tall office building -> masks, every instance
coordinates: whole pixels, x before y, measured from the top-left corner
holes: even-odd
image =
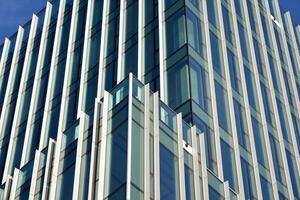
[[[149,199],[175,200],[226,199],[300,199],[300,27],[295,28],[288,13],[282,14],[277,0],[53,0],[39,13],[0,46],[0,199],[126,199],[130,200]]]

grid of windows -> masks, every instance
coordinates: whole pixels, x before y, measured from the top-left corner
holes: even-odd
[[[300,199],[300,160],[300,97],[300,29],[294,27],[289,14],[282,14],[278,6],[278,0],[259,1],[251,0],[126,0],[52,0],[48,5],[4,42],[0,47],[0,199],[14,198],[19,199],[126,199]]]

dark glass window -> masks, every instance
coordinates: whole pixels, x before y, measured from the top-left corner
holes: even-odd
[[[270,53],[268,53],[268,57],[270,68],[272,78],[274,89],[278,91],[278,92],[280,91],[279,88],[277,73],[275,61],[273,57]]]
[[[222,159],[223,167],[224,179],[229,181],[229,186],[233,189],[237,189],[236,186],[236,170],[234,157],[232,148],[224,141],[221,138],[221,145]]]
[[[212,61],[214,70],[221,76],[224,76],[224,71],[222,63],[222,59],[221,54],[222,56],[220,40],[218,38],[211,30],[210,32],[211,49],[212,53]]]
[[[128,7],[126,9],[126,24],[128,24],[128,26],[126,26],[126,34],[125,39],[126,41],[132,37],[137,31],[138,23],[138,1],[136,1]]]
[[[178,172],[178,161],[171,151],[167,149],[164,145],[160,144],[160,199],[165,200],[165,199],[174,200],[175,200],[180,198],[177,196],[179,188],[177,183],[178,181],[177,179],[179,175]]]
[[[244,65],[244,70],[246,82],[248,95],[249,101],[250,106],[255,109],[257,109],[257,96],[255,84],[252,72],[245,66]]]
[[[233,52],[228,48],[227,49],[227,53],[228,61],[230,76],[231,85],[234,90],[239,93],[241,93],[241,83],[239,71],[239,67],[237,63],[236,58]]]
[[[242,55],[244,59],[246,59],[249,63],[250,59],[249,59],[250,57],[249,51],[248,40],[247,33],[243,26],[239,21],[238,23],[238,27],[240,42]]]
[[[284,181],[284,171],[281,154],[280,150],[279,143],[274,136],[272,136],[269,132],[270,144],[272,155],[274,167],[276,179],[283,184],[285,184]]]
[[[191,200],[195,199],[194,192],[194,185],[193,181],[194,183],[193,171],[186,163],[184,166],[185,182],[186,198],[186,200]]]
[[[288,150],[286,150],[286,154],[288,165],[290,176],[292,184],[292,187],[294,195],[298,200],[299,198],[300,200],[299,178],[298,180],[299,174],[299,173],[297,169],[295,158]]]
[[[250,150],[250,146],[248,136],[247,126],[245,113],[244,108],[237,102],[239,101],[233,100],[235,115],[237,132],[239,144],[245,148],[246,150]]]
[[[256,153],[258,162],[262,165],[267,168],[266,151],[265,147],[263,134],[261,125],[260,124],[254,117],[251,117],[252,121],[252,125],[254,137],[255,143]]]
[[[206,1],[207,5],[207,9],[208,17],[209,22],[216,27],[217,27],[217,15],[218,17],[217,13],[216,4],[214,1]]]
[[[223,4],[222,7],[222,14],[224,22],[224,26],[225,36],[227,40],[229,43],[233,44],[234,32],[232,22],[231,14],[228,10]]]
[[[186,13],[187,15],[187,32],[188,42],[203,58],[203,51],[205,50],[203,47],[203,36],[200,24],[200,21],[197,16],[192,13],[188,8]]]
[[[280,122],[280,124],[282,132],[283,138],[288,142],[292,141],[290,140],[290,136],[289,132],[290,132],[288,127],[287,120],[286,112],[285,107],[278,98],[276,98],[278,111]]]
[[[249,165],[246,160],[244,160],[241,156],[241,166],[243,178],[244,189],[245,195],[245,199],[256,199],[256,195],[255,184],[253,170],[252,166]]]
[[[265,40],[267,47],[271,48],[270,38],[268,29],[267,22],[265,16],[261,13],[260,12],[261,18],[262,26],[264,34]]]
[[[261,88],[263,101],[265,112],[265,114],[267,122],[273,126],[274,126],[275,123],[274,114],[271,102],[270,96],[270,92],[268,88],[266,88],[266,87],[261,81]]]
[[[187,39],[186,38],[186,31],[185,18],[183,10],[179,12],[177,12],[177,13],[166,20],[166,55],[168,56],[173,53],[185,44]]]
[[[253,37],[253,42],[254,50],[256,58],[257,65],[259,73],[264,77],[267,77],[266,72],[265,66],[264,62],[262,58],[263,53],[262,52],[262,47],[257,40]]]
[[[112,126],[114,129],[117,125],[119,127],[112,131],[112,132],[108,137],[108,155],[106,161],[106,170],[105,168],[107,179],[106,177],[105,192],[105,197],[113,195],[117,193],[123,193],[122,191],[126,184],[127,164],[127,138],[128,136],[127,122],[121,125],[116,121],[120,119],[119,117],[123,118],[126,116],[114,116],[112,122]]]
[[[207,73],[202,66],[198,64],[195,60],[191,59],[190,60],[190,73],[191,89],[191,93],[192,99],[198,103],[202,109],[208,113],[211,105],[210,94],[209,89],[208,91],[209,85],[208,75]]]
[[[209,199],[216,200],[222,200],[223,199],[220,193],[219,193],[214,189],[210,186],[209,187]]]
[[[212,130],[198,117],[195,115],[193,115],[193,124],[195,124],[199,133],[203,133],[205,138],[205,148],[207,165],[210,170],[217,174],[217,163],[216,158],[215,145],[214,134]]]
[[[271,189],[270,184],[262,175],[260,175],[261,187],[263,199],[272,199],[274,198],[272,194],[273,193]]]
[[[227,96],[227,93],[220,84],[216,81],[215,82],[215,88],[217,103],[218,116],[219,126],[229,133],[230,133],[229,108]]]
[[[167,78],[168,98],[168,105],[172,108],[176,108],[190,98],[189,90],[189,86],[188,65],[184,62],[182,62],[174,66],[167,71]]]

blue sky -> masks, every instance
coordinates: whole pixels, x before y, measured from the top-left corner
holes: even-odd
[[[17,30],[18,26],[23,24],[27,22],[32,17],[32,13],[36,13],[43,8],[46,4],[46,0],[0,0],[0,17],[1,21],[0,26],[0,44],[3,42],[5,37],[8,37],[13,34]],[[295,24],[300,24],[300,11],[299,13],[300,5],[300,0],[279,0],[280,3],[283,10],[290,10],[293,20]]]
[[[33,13],[37,13],[45,6],[47,1],[45,0],[0,0],[0,22],[1,20],[0,27],[0,44],[2,44],[4,40],[5,37],[9,37],[10,36],[17,31],[19,25],[23,25],[24,24],[31,19]]]
[[[285,11],[289,10],[291,14],[294,24],[297,25],[297,24],[300,25],[300,11],[299,13],[300,5],[300,0],[279,0],[279,2],[281,6],[281,8]]]

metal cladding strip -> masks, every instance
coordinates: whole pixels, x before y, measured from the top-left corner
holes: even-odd
[[[144,21],[145,17],[144,13],[145,7],[145,0],[139,0],[138,3],[138,63],[137,76],[138,80],[142,81],[142,76],[144,73],[144,56],[143,51],[145,46],[144,43],[143,34],[144,36]]]
[[[117,72],[117,84],[121,82],[125,77],[125,66],[123,65],[124,63],[124,55],[125,45],[123,44],[125,41],[125,32],[126,28],[125,24],[126,22],[126,18],[125,11],[127,3],[127,0],[120,0],[120,9],[119,28],[119,32],[118,49],[118,53]]]
[[[159,102],[159,93],[157,92],[153,94],[154,101],[154,107],[153,105],[154,111],[154,117],[153,115],[154,121],[154,130],[153,134],[154,138],[154,179],[154,199],[160,199],[160,158],[159,151],[160,147],[159,134],[159,111],[160,107]]]
[[[28,117],[24,139],[24,143],[22,151],[22,155],[20,165],[20,167],[24,166],[28,161],[28,148],[29,148],[31,144],[28,144],[30,136],[31,129],[31,125],[34,123],[33,118],[35,110],[35,108],[37,105],[38,92],[37,91],[38,85],[40,81],[40,78],[45,57],[46,48],[45,46],[47,42],[47,34],[48,30],[47,30],[51,21],[51,16],[52,6],[48,1],[47,3],[45,15],[42,32],[40,46],[36,69],[35,74],[34,82],[33,85],[32,96],[30,104],[29,112]]]
[[[293,154],[295,157],[299,157],[296,159],[296,165],[299,172],[300,170],[300,165],[299,160],[297,160],[300,157],[295,155],[299,154],[299,153],[296,142],[295,131],[294,126],[292,122],[291,114],[291,110],[287,95],[287,89],[285,84],[284,79],[282,72],[281,62],[279,56],[279,48],[278,50],[279,45],[275,42],[273,43],[274,47],[274,48],[277,66],[278,68],[279,80],[281,84],[282,88],[282,92],[284,99],[284,103],[286,111],[286,115],[288,119],[288,123],[290,132],[292,138]],[[272,26],[272,22],[270,18],[269,17],[267,21],[270,29],[270,32],[272,40],[272,41],[276,41],[275,36],[274,30]],[[271,15],[269,12],[268,6],[268,2],[266,2],[267,12],[267,13],[270,17]],[[299,176],[298,179],[300,178]]]
[[[23,113],[21,109],[22,102],[24,101],[23,96],[24,96],[24,92],[26,89],[26,80],[29,73],[30,67],[30,63],[32,56],[32,52],[34,43],[34,39],[37,31],[38,17],[35,15],[33,15],[31,23],[30,30],[26,51],[23,68],[21,77],[20,84],[18,91],[16,106],[12,126],[10,137],[10,140],[7,153],[7,158],[15,157],[17,155],[13,155],[13,148],[14,144],[18,138],[17,137],[17,132],[20,116]],[[7,174],[12,166],[10,161],[6,161],[6,164],[4,170],[4,174]],[[21,167],[19,166],[14,166],[19,168]]]
[[[81,179],[83,179],[84,178],[81,173],[81,169],[83,152],[83,147],[84,135],[86,127],[86,119],[87,115],[83,112],[80,112],[80,116],[79,121],[80,119],[79,126],[79,130],[77,143],[76,156],[74,178],[74,182],[72,199],[75,200],[76,200],[80,199],[79,194],[80,196],[80,185]]]
[[[100,47],[99,66],[98,79],[97,94],[97,98],[101,99],[103,97],[104,89],[104,82],[105,78],[104,77],[105,75],[103,71],[104,71],[104,61],[105,53],[107,48],[106,43],[106,38],[108,34],[108,14],[107,16],[109,1],[111,0],[103,0],[103,8],[102,17],[101,32]]]
[[[5,63],[7,62],[9,49],[11,44],[11,41],[7,38],[5,38],[4,43],[2,54],[0,56],[1,56],[0,59],[0,76],[4,73]]]
[[[243,180],[242,173],[240,165],[240,155],[238,139],[236,125],[235,113],[234,109],[233,98],[231,81],[229,65],[228,63],[227,50],[225,34],[224,26],[220,26],[222,52],[223,56],[222,55],[225,71],[226,86],[229,109],[229,113],[231,121],[232,141],[233,145],[232,147],[234,155],[235,164],[237,180],[238,193],[240,194],[242,199],[244,198],[244,193]],[[225,21],[223,19],[222,11],[221,2],[222,1],[218,0],[217,6],[219,15],[219,21],[221,22]],[[234,7],[234,4],[230,4],[233,5],[230,7]]]
[[[148,84],[144,86],[144,200],[146,200],[150,199],[150,85]]]
[[[258,192],[258,198],[262,198],[262,193],[260,185],[261,185],[260,180],[257,157],[257,153],[255,145],[254,132],[252,125],[251,109],[250,107],[246,82],[244,71],[243,60],[240,43],[239,36],[238,37],[237,45],[239,46],[237,48],[239,56],[240,63],[240,68],[242,80],[245,99],[244,99],[246,107],[246,114],[248,125],[248,129],[250,132],[250,144],[252,148],[253,166],[255,175],[256,189]],[[260,82],[256,62],[257,64],[254,50],[250,24],[248,16],[248,10],[247,5],[245,1],[243,1],[244,10],[245,14],[245,18],[247,33],[246,33],[249,40],[250,55],[252,62],[255,87],[257,92],[257,94],[261,94]],[[269,148],[268,149],[269,143],[268,131],[267,127],[264,112],[263,103],[260,95],[258,95],[259,108],[261,112],[262,126],[264,134],[263,134],[266,147],[267,150],[269,167],[271,170],[270,175],[271,173],[271,182],[273,189],[277,191],[276,186],[277,188],[276,181],[273,180],[275,178],[273,167],[272,155]],[[275,194],[275,199],[278,199],[278,193]],[[236,27],[235,31],[238,31],[237,25],[236,23]]]
[[[11,162],[12,147],[13,143],[14,143],[15,131],[14,123],[13,122],[13,127],[10,134],[9,144],[7,152],[5,165],[4,170],[2,183],[4,183],[8,174],[9,168],[9,166]],[[14,89],[11,87],[7,89],[6,94],[3,105],[3,109],[0,123],[0,127],[5,127],[4,123],[7,123],[7,118],[9,114],[9,112],[5,109],[8,108],[10,103],[12,91]],[[13,79],[12,81],[10,78],[15,78],[16,72],[18,66],[17,59],[12,65],[13,68],[10,74],[9,80],[8,83],[12,83]],[[24,73],[24,70],[27,70],[27,65],[25,65],[27,60],[28,60],[29,53],[31,52],[31,46],[29,41],[26,48],[26,52],[24,68],[22,71],[22,77]],[[30,34],[29,38],[33,40],[33,27],[36,25],[32,25],[33,24],[35,24],[35,17],[33,17],[31,27],[30,30]],[[18,111],[18,104],[17,102],[17,107],[15,111],[16,114]],[[16,115],[15,117],[14,115],[14,122],[17,118]],[[1,131],[0,136],[4,133]],[[18,49],[18,56],[20,52]],[[13,84],[9,84],[7,85],[11,85]],[[19,88],[20,92],[21,88]],[[1,130],[5,131],[4,129]],[[22,43],[22,41],[19,42]],[[21,81],[22,83],[22,78]],[[19,100],[19,95],[18,98]]]
[[[212,107],[213,126],[214,128],[214,137],[216,148],[215,147],[216,152],[217,166],[217,173],[216,173],[219,179],[223,180],[224,178],[223,174],[222,159],[221,155],[220,138],[220,130],[218,122],[218,114],[216,100],[215,84],[214,79],[214,72],[212,60],[212,54],[210,40],[210,34],[208,16],[207,12],[203,12],[204,25],[205,41],[207,49],[207,58],[208,66],[209,82],[211,91]],[[204,11],[208,10],[207,9],[207,5],[206,2],[211,0],[204,0],[202,6]]]
[[[276,176],[273,162],[274,163],[271,150],[269,134],[268,129],[268,125],[266,119],[264,104],[263,99],[261,93],[262,95],[259,73],[257,65],[258,65],[257,62],[254,50],[253,38],[252,37],[251,31],[250,20],[249,18],[247,5],[246,3],[244,4],[245,8],[245,15],[246,15],[245,19],[247,27],[248,32],[247,30],[249,41],[250,50],[251,56],[253,69],[254,73],[254,77],[257,93],[259,108],[261,115],[260,115],[262,122],[262,126],[264,134],[263,135],[265,143],[264,143],[266,148],[267,158],[269,166],[271,180],[271,184],[273,191],[277,191],[278,191],[277,184]],[[274,197],[275,199],[279,199],[278,193],[274,192]]]
[[[251,113],[250,113],[248,97],[247,89],[245,76],[243,72],[244,71],[243,66],[243,61],[241,49],[239,36],[238,34],[234,34],[234,35],[236,42],[236,48],[238,64],[239,69],[240,73],[242,90],[243,100],[245,106],[245,112],[247,120],[246,121],[247,126],[247,130],[252,130],[251,117]],[[230,2],[231,6],[230,5],[232,14],[233,28],[235,33],[238,33],[238,29],[236,13],[235,7],[234,5],[235,1],[231,0]],[[257,163],[257,161],[255,145],[250,145],[250,152],[252,153],[252,157],[251,159],[252,163]],[[253,142],[254,138],[252,134],[249,134],[249,140]],[[256,184],[258,179],[259,181],[259,177],[256,170],[255,178]],[[240,192],[239,191],[239,196],[242,200],[244,197],[244,193]],[[242,172],[241,171],[241,166],[240,164],[236,166],[238,171]],[[243,186],[244,188],[243,179],[238,183],[242,184],[241,189]],[[235,162],[240,163],[241,163],[240,158],[236,158],[239,159]],[[246,109],[247,106],[248,109]]]
[[[91,33],[90,29],[92,28],[93,11],[94,5],[95,0],[89,0],[87,4],[87,12],[85,28],[84,41],[83,51],[82,60],[82,64],[80,78],[80,84],[78,101],[77,115],[77,119],[79,119],[81,111],[84,111],[84,103],[83,101],[85,93],[86,77],[87,77],[86,73],[89,63],[89,55],[90,53],[89,48],[91,44],[91,39],[90,37]]]
[[[133,128],[132,130],[133,110],[133,74],[131,73],[129,73],[129,83],[128,102],[128,124],[127,149],[127,167],[126,186],[126,199],[129,200],[131,199],[131,179],[132,159],[132,136]]]
[[[105,177],[105,173],[106,155],[107,145],[108,125],[108,121],[109,103],[110,95],[108,92],[104,91],[103,104],[101,116],[102,116],[102,120],[101,137],[101,146],[99,159],[103,161],[104,162],[100,162],[99,169],[99,177],[98,190],[98,195],[97,197],[93,197],[93,199],[104,199],[104,195]]]
[[[7,87],[5,94],[2,111],[1,113],[0,120],[0,127],[4,127],[4,124],[6,120],[7,116],[7,111],[10,99],[10,96],[12,92],[13,87],[12,83],[14,80],[14,79],[19,58],[20,49],[21,49],[24,32],[24,30],[20,25],[19,27],[16,42],[12,59],[11,69],[9,75]],[[0,138],[2,139],[4,136],[4,130],[2,129],[0,129]],[[2,180],[2,183],[6,182]]]
[[[74,47],[73,43],[75,39],[76,29],[76,23],[78,18],[78,14],[79,0],[74,0],[73,4],[71,22],[70,32],[67,52],[66,65],[66,70],[64,76],[63,88],[62,93],[61,107],[59,116],[59,120],[57,138],[56,142],[57,140],[55,151],[53,164],[51,181],[50,194],[49,199],[51,200],[56,198],[56,195],[57,179],[59,167],[59,160],[61,148],[63,137],[63,132],[67,109],[68,89],[70,76],[72,68],[73,49]]]
[[[30,184],[29,195],[28,199],[30,200],[34,200],[35,196],[36,185],[37,181],[37,177],[40,165],[41,153],[39,150],[36,150],[34,159],[34,163],[33,166],[31,179]]]
[[[51,182],[51,172],[53,163],[53,159],[55,148],[56,142],[52,139],[50,138],[48,146],[47,157],[46,161],[44,177],[42,189],[42,195],[41,199],[44,200],[48,200],[49,198],[49,193],[50,187],[49,189]]]
[[[286,35],[283,28],[280,28],[279,30],[281,37],[283,41],[284,49],[280,50],[284,51],[287,62],[288,73],[290,74],[291,81],[294,98],[296,102],[296,105],[294,105],[296,109],[296,113],[298,114],[297,118],[299,119],[300,115],[300,105],[299,96],[297,89],[295,76],[292,67],[291,56],[288,49]],[[294,153],[296,160],[298,171],[300,171],[300,160],[299,149],[297,141],[296,132],[296,128],[292,122],[292,116],[288,115],[290,125],[293,130],[291,133],[292,141],[293,141]],[[280,9],[278,4],[276,4],[277,11],[279,18],[279,23],[282,24],[284,23],[282,19]],[[297,60],[298,66],[300,63],[298,62],[299,58],[299,54],[297,54],[298,59]],[[289,105],[290,109],[289,115],[291,112],[291,106],[290,107]],[[287,91],[290,88],[286,88]],[[300,177],[297,178],[300,179]]]
[[[246,119],[247,128],[249,132],[250,150],[252,156],[251,157],[253,168],[256,163],[257,165],[257,157],[256,153],[255,142],[254,140],[251,119],[251,114],[248,97],[245,74],[243,73],[244,69],[243,60],[240,44],[240,41],[237,23],[236,11],[234,6],[231,6],[232,15],[233,27],[235,34],[237,57],[239,68],[241,78],[242,92],[244,97],[243,100],[245,108],[245,112],[247,120]],[[257,188],[260,184],[260,181],[258,167],[254,168],[254,177]],[[234,0],[230,0],[231,5],[234,5]],[[237,165],[238,168],[241,168],[241,165]],[[245,194],[240,194],[241,196]]]
[[[9,197],[10,200],[14,200],[16,199],[15,195],[16,197],[16,193],[18,186],[18,185],[20,170],[16,168],[14,170],[12,184]]]
[[[184,155],[183,142],[182,123],[182,114],[180,113],[176,115],[176,120],[177,128],[176,126],[177,135],[177,139],[178,143],[177,147],[178,157],[178,162],[179,168],[178,166],[179,172],[179,195],[181,200],[185,200],[186,198],[185,178],[184,167]]]
[[[266,67],[268,83],[269,84],[268,86],[270,90],[271,100],[273,105],[274,115],[276,123],[276,126],[278,137],[280,147],[280,151],[283,161],[284,168],[286,181],[287,181],[287,187],[290,199],[293,199],[293,194],[291,190],[292,186],[291,185],[290,175],[289,174],[287,161],[286,157],[284,140],[282,135],[281,126],[280,122],[279,117],[276,100],[276,96],[275,92],[271,73],[270,69],[270,65],[268,60],[266,43],[265,41],[263,32],[261,19],[260,14],[259,7],[257,2],[254,2],[255,11],[258,21],[257,19],[259,34],[261,39],[263,54],[264,63],[265,62],[267,67]]]
[[[13,177],[9,176],[8,177],[6,181],[5,186],[5,187],[3,195],[3,200],[5,200],[9,199],[10,194],[11,190],[12,183]]]
[[[55,76],[55,71],[57,60],[57,58],[60,52],[58,47],[61,42],[62,32],[62,26],[64,22],[64,14],[66,6],[66,0],[60,0],[59,8],[56,26],[55,36],[54,40],[53,53],[52,55],[50,68],[49,77],[47,88],[46,100],[45,101],[44,114],[42,123],[41,134],[40,138],[39,149],[42,150],[48,144],[44,141],[47,139],[45,133],[46,135],[46,129],[47,123],[49,116],[48,112],[51,110],[50,106],[50,99],[53,94],[52,94],[54,89],[52,84],[54,83],[56,77]]]
[[[200,188],[199,190],[200,186],[201,188],[200,182],[200,178],[199,180],[200,174],[200,169],[198,161],[199,161],[197,142],[198,144],[197,138],[198,140],[198,138],[196,130],[196,126],[192,126],[194,127],[191,127],[190,131],[192,142],[192,146],[193,150],[192,152],[193,164],[193,168],[194,186],[195,200],[200,200],[201,198]]]
[[[209,187],[208,178],[207,168],[206,159],[206,155],[205,140],[204,133],[200,133],[202,134],[197,135],[197,139],[199,140],[199,144],[198,148],[200,152],[201,171],[202,179],[202,183],[203,199],[209,199],[209,192],[208,185]]]
[[[91,200],[95,198],[95,192],[96,172],[98,167],[97,164],[97,157],[99,136],[99,130],[101,110],[101,104],[99,99],[95,99],[94,113],[93,122],[92,144],[91,145],[91,155],[89,179],[88,198],[88,200]]]
[[[229,185],[229,181],[227,181],[223,183],[224,189],[224,199],[227,200],[231,200],[230,193]]]
[[[159,71],[160,77],[159,75],[160,83],[160,97],[161,101],[166,102],[167,102],[167,99],[165,91],[166,86],[165,77],[165,64],[164,60],[165,56],[165,50],[164,46],[165,40],[164,38],[165,34],[165,30],[164,25],[165,27],[164,20],[164,7],[163,2],[165,1],[159,0],[158,3],[158,28],[159,46]]]

